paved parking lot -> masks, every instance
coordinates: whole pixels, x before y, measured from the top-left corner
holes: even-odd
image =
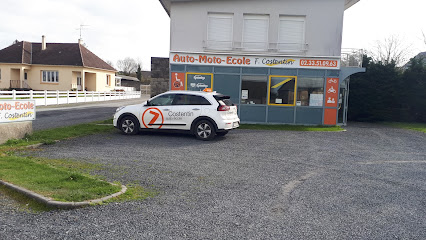
[[[300,132],[237,130],[212,142],[201,142],[191,136],[179,134],[145,133],[135,136],[124,136],[118,132],[69,140],[45,147],[38,154],[45,157],[58,158],[68,158],[103,164],[119,170],[98,172],[111,181],[118,180],[125,184],[136,182],[143,186],[159,190],[160,194],[156,197],[142,202],[124,202],[67,211],[54,211],[37,214],[14,211],[12,206],[0,203],[0,235],[8,239],[227,239],[426,239],[426,137],[424,133],[384,127],[376,125],[355,123],[347,127],[348,132]]]

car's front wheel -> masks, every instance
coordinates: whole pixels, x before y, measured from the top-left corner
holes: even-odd
[[[211,140],[215,137],[216,133],[214,125],[209,121],[207,120],[201,120],[197,122],[194,127],[194,131],[195,135],[197,138],[198,139],[206,141]]]
[[[134,117],[130,116],[126,116],[122,118],[120,122],[120,129],[124,134],[129,135],[134,135],[138,133],[140,128],[140,127],[138,120]]]

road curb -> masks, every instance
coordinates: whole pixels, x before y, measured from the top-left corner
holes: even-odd
[[[88,206],[92,204],[98,204],[115,197],[119,196],[127,191],[127,187],[121,184],[121,190],[118,192],[108,196],[102,198],[91,200],[84,201],[80,202],[63,202],[52,200],[52,199],[39,194],[29,190],[1,180],[0,179],[0,184],[1,184],[24,195],[28,197],[44,204],[47,206],[52,207],[63,209],[70,209],[83,207]],[[118,186],[112,183],[110,184]]]

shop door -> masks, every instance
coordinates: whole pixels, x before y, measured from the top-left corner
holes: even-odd
[[[346,78],[340,85],[339,94],[338,113],[338,125],[346,125],[347,123],[348,100],[349,78]]]

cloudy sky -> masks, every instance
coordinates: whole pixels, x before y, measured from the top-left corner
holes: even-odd
[[[158,0],[16,0],[1,0],[0,13],[0,49],[8,46],[16,39],[20,41],[40,42],[42,34],[46,36],[48,42],[77,42],[79,35],[79,24],[89,25],[83,28],[82,35],[84,41],[90,50],[105,60],[109,60],[115,64],[117,60],[129,57],[142,60],[144,70],[150,70],[150,56],[167,57],[169,50],[169,19]],[[413,55],[421,51],[426,51],[426,46],[422,39],[422,30],[426,35],[426,0],[362,0],[345,12],[343,43],[343,48],[357,48],[370,49],[374,47],[376,42],[384,39],[392,35],[400,37],[407,46],[409,45]]]

